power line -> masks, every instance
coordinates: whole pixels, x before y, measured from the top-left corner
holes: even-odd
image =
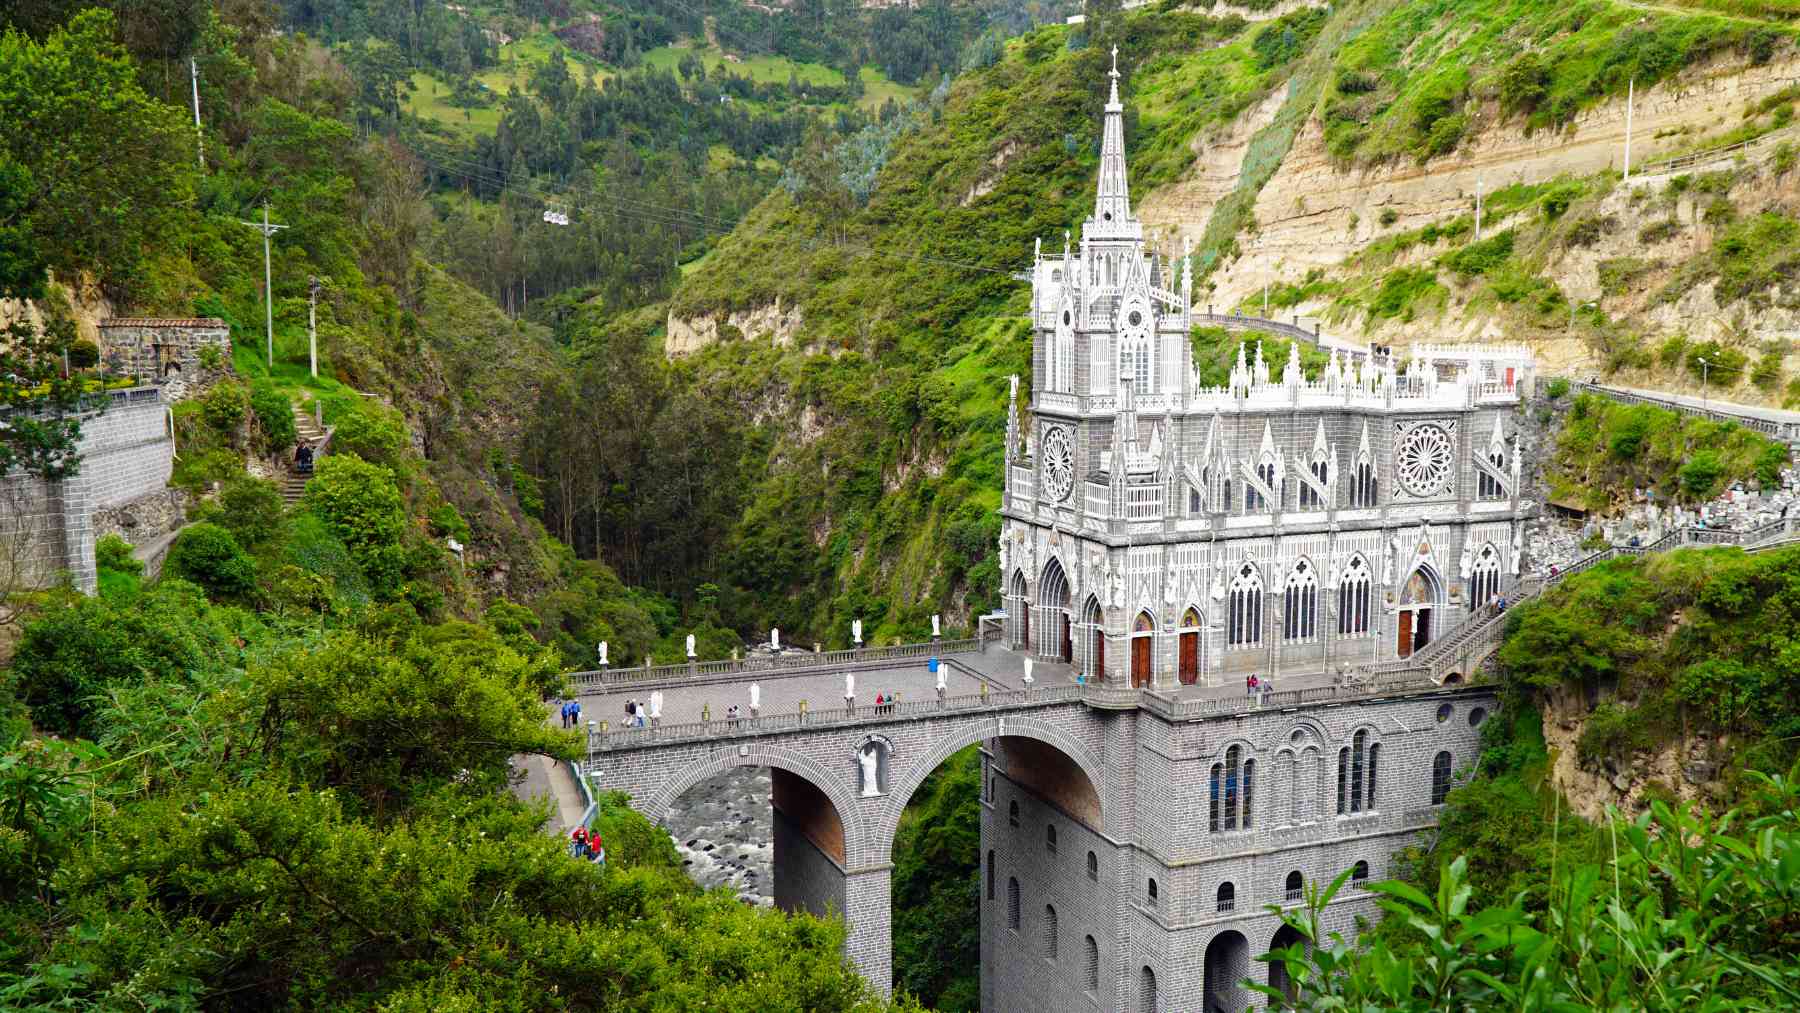
[[[421,161],[444,174],[484,183],[495,189],[512,190],[543,201],[554,201],[572,207],[593,210],[650,224],[689,229],[721,236],[731,234],[744,219],[730,220],[717,218],[686,209],[620,196],[582,195],[567,188],[557,189],[539,182],[506,180],[485,167],[458,168],[451,164],[460,160],[453,158],[436,159],[420,154]],[[813,249],[833,248],[878,257],[932,264],[961,270],[1008,275],[1011,271],[914,252],[886,250],[864,243],[793,236],[794,241]]]

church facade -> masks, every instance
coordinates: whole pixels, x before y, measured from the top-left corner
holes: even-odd
[[[1533,380],[1532,357],[1522,346],[1419,346],[1405,365],[1327,340],[1328,361],[1308,375],[1293,344],[1284,363],[1265,361],[1260,343],[1241,344],[1226,385],[1203,386],[1194,367],[1191,258],[1170,265],[1147,247],[1143,225],[1131,210],[1116,68],[1105,119],[1096,203],[1077,247],[1035,257],[1030,273],[1034,340],[1029,410],[1020,411],[1016,377],[1008,410],[1001,560],[1008,640],[1042,658],[1069,662],[1089,679],[1159,688],[1239,682],[1250,672],[1270,678],[1401,662],[1484,607],[1518,573],[1521,535],[1520,469],[1511,417]]]

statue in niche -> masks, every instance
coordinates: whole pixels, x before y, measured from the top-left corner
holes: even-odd
[[[1399,549],[1399,539],[1397,533],[1389,538],[1384,556],[1382,576],[1382,584],[1392,586],[1394,566]]]
[[[1115,570],[1109,568],[1108,580],[1109,603],[1112,608],[1119,608],[1123,606],[1124,596],[1124,578]]]
[[[882,748],[878,742],[870,741],[863,746],[858,755],[861,774],[861,796],[866,798],[879,796],[884,792],[881,784]]]
[[[1461,552],[1459,570],[1462,578],[1467,579],[1472,576],[1473,554],[1466,538]]]

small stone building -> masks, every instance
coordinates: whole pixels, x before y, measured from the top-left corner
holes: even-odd
[[[144,318],[126,317],[103,320],[99,323],[102,363],[110,371],[163,389],[165,400],[172,402],[186,396],[207,370],[202,361],[202,350],[209,347],[219,349],[221,363],[229,363],[230,338],[228,325],[220,318]]]

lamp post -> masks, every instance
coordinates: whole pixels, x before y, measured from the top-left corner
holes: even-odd
[[[1697,360],[1702,367],[1703,375],[1703,386],[1702,407],[1703,415],[1708,409],[1708,396],[1707,381],[1709,368],[1710,364],[1705,357],[1698,357]]]

